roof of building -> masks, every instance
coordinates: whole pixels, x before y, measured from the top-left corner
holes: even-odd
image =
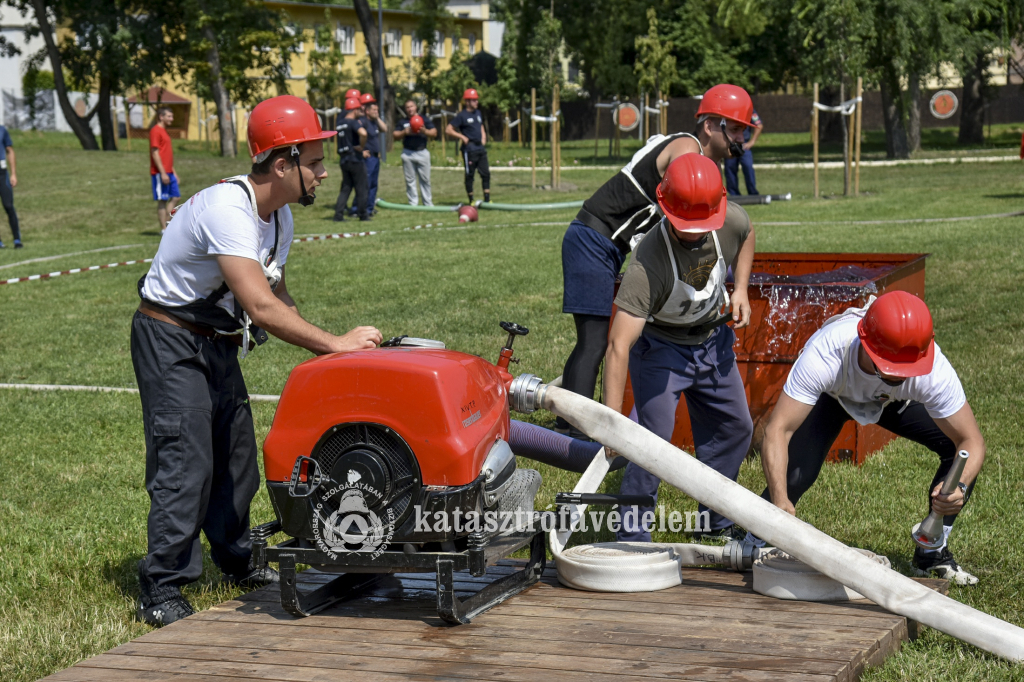
[[[191,100],[159,86],[150,87],[146,94],[145,103],[152,104],[179,104],[181,103],[190,104]],[[126,100],[130,103],[139,103],[138,95],[133,95]]]

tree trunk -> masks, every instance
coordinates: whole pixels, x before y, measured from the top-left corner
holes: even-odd
[[[396,119],[396,111],[395,94],[388,82],[386,69],[382,69],[381,60],[381,38],[375,18],[367,0],[354,0],[354,5],[369,53],[369,57],[374,87],[374,97],[379,96],[383,87],[383,101],[379,102],[380,113],[388,127],[389,131],[393,131]],[[385,149],[389,151],[393,148],[394,137],[390,133],[385,136]],[[432,45],[427,45],[424,49],[429,49]]]
[[[921,150],[921,80],[919,74],[911,73],[908,78],[909,82],[908,97],[909,97],[907,130],[909,151],[913,153]]]
[[[211,69],[211,89],[217,113],[221,152],[222,156],[233,158],[237,155],[237,143],[234,124],[233,111],[228,93],[223,80],[219,52],[213,28],[208,25],[204,29],[204,37],[209,41],[211,46],[208,52],[208,58]]]
[[[987,64],[984,55],[979,55],[973,61],[970,68],[962,70],[963,90],[961,100],[961,113],[958,140],[958,144],[982,144],[984,140],[985,86],[985,68]]]
[[[62,68],[62,59],[54,38],[52,29],[47,12],[47,5],[45,0],[32,0],[32,5],[36,21],[42,35],[53,73],[58,101],[65,118],[84,150],[99,150],[95,136],[89,125],[90,116],[84,117],[79,116],[69,101],[66,84]]]
[[[849,136],[851,132],[848,125],[850,117],[845,115],[840,115],[842,130],[842,143],[844,168],[843,183],[844,189],[843,193],[845,197],[850,195],[850,180]],[[840,102],[845,101],[845,85],[841,83],[840,88]]]
[[[886,137],[887,158],[893,158],[904,159],[909,158],[909,142],[904,117],[900,91],[898,85],[899,79],[884,77],[881,80],[881,95]],[[894,88],[892,82],[898,83]]]
[[[99,85],[99,99],[96,108],[100,126],[102,145],[103,151],[117,151],[116,133],[111,102],[112,93],[109,78],[101,74]]]

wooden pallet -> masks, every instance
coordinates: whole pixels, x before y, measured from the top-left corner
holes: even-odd
[[[281,609],[277,588],[261,589],[145,635],[45,679],[51,681],[187,680],[232,682],[240,680],[295,681],[497,680],[515,682],[556,679],[562,682],[625,681],[641,679],[828,682],[857,680],[865,666],[880,664],[912,634],[913,624],[866,601],[828,604],[775,600],[752,592],[752,575],[705,569],[687,569],[682,586],[651,593],[590,593],[562,587],[549,567],[541,582],[461,627],[446,626],[437,616],[433,573],[386,576],[368,593],[310,618],[296,619]],[[515,569],[522,562],[504,561],[481,579],[458,574],[455,588],[460,597],[469,597],[486,582]],[[309,570],[301,576],[310,587],[326,578]],[[945,581],[924,581],[941,590]]]

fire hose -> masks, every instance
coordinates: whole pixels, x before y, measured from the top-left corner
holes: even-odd
[[[588,435],[700,502],[731,519],[769,543],[888,610],[926,625],[1011,661],[1024,662],[1024,629],[970,607],[938,593],[877,562],[780,509],[613,410],[563,389],[547,385],[534,375],[522,374],[514,380],[509,393],[512,409],[526,414],[542,407],[562,417]],[[581,478],[578,487],[592,486],[604,476],[608,458],[597,457]],[[661,570],[665,558],[655,558],[650,566],[636,566],[636,573],[642,576],[653,574],[652,565]],[[566,555],[559,545],[559,565]],[[584,565],[585,557],[575,564]]]

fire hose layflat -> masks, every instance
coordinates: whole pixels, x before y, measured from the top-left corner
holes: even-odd
[[[772,550],[761,558],[753,567],[753,590],[763,595],[780,599],[821,602],[844,601],[865,598],[860,593],[821,573],[813,568],[780,550]],[[850,548],[888,568],[892,568],[888,558],[860,548]]]

